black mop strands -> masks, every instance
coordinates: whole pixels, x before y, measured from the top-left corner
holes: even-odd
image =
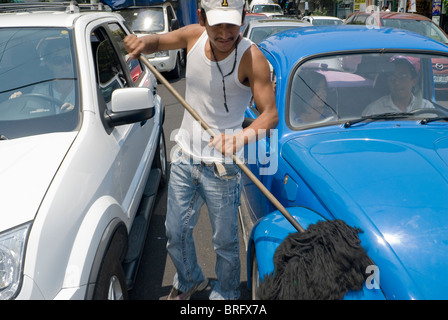
[[[274,255],[274,272],[266,276],[258,289],[258,296],[264,300],[272,299],[285,300],[329,300],[342,299],[347,292],[361,290],[367,277],[366,272],[367,266],[374,264],[360,244],[358,233],[363,232],[359,229],[350,227],[343,220],[332,220],[328,221],[321,221],[309,226],[305,232],[292,233],[280,244]]]

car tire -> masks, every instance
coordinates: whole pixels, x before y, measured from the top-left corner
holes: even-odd
[[[167,175],[168,173],[168,165],[166,151],[166,145],[164,131],[162,127],[159,137],[159,140],[154,159],[153,167],[161,170],[161,176],[159,184],[159,188],[163,188],[166,184],[168,179]]]
[[[127,238],[123,229],[118,229],[115,233],[113,238],[105,255],[102,262],[96,283],[95,292],[92,300],[128,300],[128,292],[124,273],[122,265],[122,262],[124,258],[125,250],[122,248],[126,248]]]
[[[176,60],[174,69],[168,73],[169,78],[176,79],[180,78],[181,74],[181,69],[180,56],[178,53],[176,56]]]
[[[255,251],[253,251],[252,259],[251,274],[251,292],[252,300],[259,300],[258,294],[259,280],[259,273],[256,255]]]

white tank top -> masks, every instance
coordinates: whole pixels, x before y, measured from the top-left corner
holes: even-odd
[[[188,103],[215,132],[228,133],[232,134],[242,129],[241,125],[244,119],[244,113],[252,95],[250,87],[243,85],[238,78],[238,71],[241,59],[244,53],[252,44],[250,40],[242,38],[237,47],[237,61],[233,73],[225,77],[226,100],[229,112],[225,110],[222,76],[215,62],[208,59],[205,54],[205,45],[209,39],[205,30],[204,32],[189,52],[187,56],[186,77],[186,90],[185,99]],[[194,159],[208,163],[215,162],[230,162],[233,160],[225,159],[220,152],[207,146],[210,140],[209,136],[185,109],[181,126],[175,139],[182,151]],[[227,75],[232,69],[235,59],[234,49],[225,59],[218,62],[223,75]],[[244,151],[240,150],[239,155]]]

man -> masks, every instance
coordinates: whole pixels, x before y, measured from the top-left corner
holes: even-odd
[[[367,106],[362,115],[370,116],[369,115],[393,112],[410,112],[417,109],[435,107],[428,100],[415,97],[413,93],[413,89],[417,85],[418,79],[418,74],[416,68],[410,59],[405,57],[395,57],[391,62],[394,68],[392,74],[388,79],[390,94],[380,98]]]
[[[168,242],[167,250],[177,270],[168,299],[189,299],[193,293],[205,289],[207,282],[197,262],[192,233],[198,219],[201,206],[207,204],[213,231],[212,240],[217,257],[215,270],[218,279],[212,284],[210,299],[239,299],[240,267],[237,213],[241,190],[241,170],[228,159],[234,153],[240,156],[244,145],[262,137],[266,130],[276,127],[278,117],[268,63],[257,47],[247,39],[240,37],[239,30],[244,21],[244,0],[202,0],[199,15],[199,24],[190,25],[163,35],[151,35],[139,38],[131,35],[125,38],[124,42],[131,58],[137,58],[140,54],[179,48],[187,48],[186,87],[186,100],[217,134],[213,139],[207,135],[186,110],[176,141],[180,149],[172,161],[169,185],[166,224]],[[241,130],[245,109],[253,94],[260,116],[247,128]]]

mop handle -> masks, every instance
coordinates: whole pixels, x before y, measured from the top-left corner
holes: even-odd
[[[295,228],[298,232],[305,232],[304,228],[300,225],[284,207],[274,196],[248,168],[243,161],[236,157],[236,155],[232,155],[232,159],[239,167],[260,190],[271,202],[283,215]],[[212,137],[216,136],[215,132],[209,126],[186,101],[179,93],[165,78],[144,56],[140,55],[140,59],[150,70],[156,77],[173,95],[182,105],[193,117],[196,121],[200,122],[203,129]]]

